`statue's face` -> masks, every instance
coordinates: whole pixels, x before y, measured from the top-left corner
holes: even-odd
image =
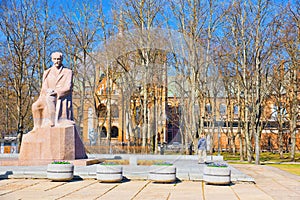
[[[62,58],[61,54],[57,53],[53,53],[52,56],[52,61],[54,66],[58,68],[60,68],[60,67],[62,64]]]

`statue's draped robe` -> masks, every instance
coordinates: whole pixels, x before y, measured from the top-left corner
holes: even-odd
[[[54,70],[56,70],[53,66],[45,71],[43,77],[42,90],[41,88],[40,98],[45,98],[48,89],[52,89],[56,91],[57,92],[56,115],[56,123],[60,124],[64,123],[71,124],[75,123],[72,121],[74,120],[73,116],[72,99],[73,75],[72,70],[66,68],[62,66],[60,70],[59,71],[58,75],[55,75]],[[48,112],[44,112],[45,115]],[[46,116],[43,117],[47,118]]]

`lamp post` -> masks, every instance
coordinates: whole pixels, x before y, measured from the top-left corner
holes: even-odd
[[[220,121],[218,121],[218,156],[220,156]]]

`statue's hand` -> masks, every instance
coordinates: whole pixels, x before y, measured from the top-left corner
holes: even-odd
[[[54,90],[50,88],[49,88],[46,90],[47,94],[50,94],[54,92]]]
[[[55,91],[54,91],[48,95],[52,96],[57,96],[57,92]]]
[[[47,94],[50,96],[57,96],[57,92],[54,90],[49,88],[48,90],[47,88]]]

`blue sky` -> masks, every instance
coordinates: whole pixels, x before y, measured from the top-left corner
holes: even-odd
[[[100,0],[49,0],[49,4],[52,5],[58,5],[58,10],[60,6],[62,6],[68,8],[73,8],[75,9],[77,7],[73,7],[77,4],[75,3],[81,4],[83,2],[87,2],[91,4],[99,4]],[[102,0],[103,8],[104,12],[108,12],[110,10],[111,6],[111,1],[109,0]]]

